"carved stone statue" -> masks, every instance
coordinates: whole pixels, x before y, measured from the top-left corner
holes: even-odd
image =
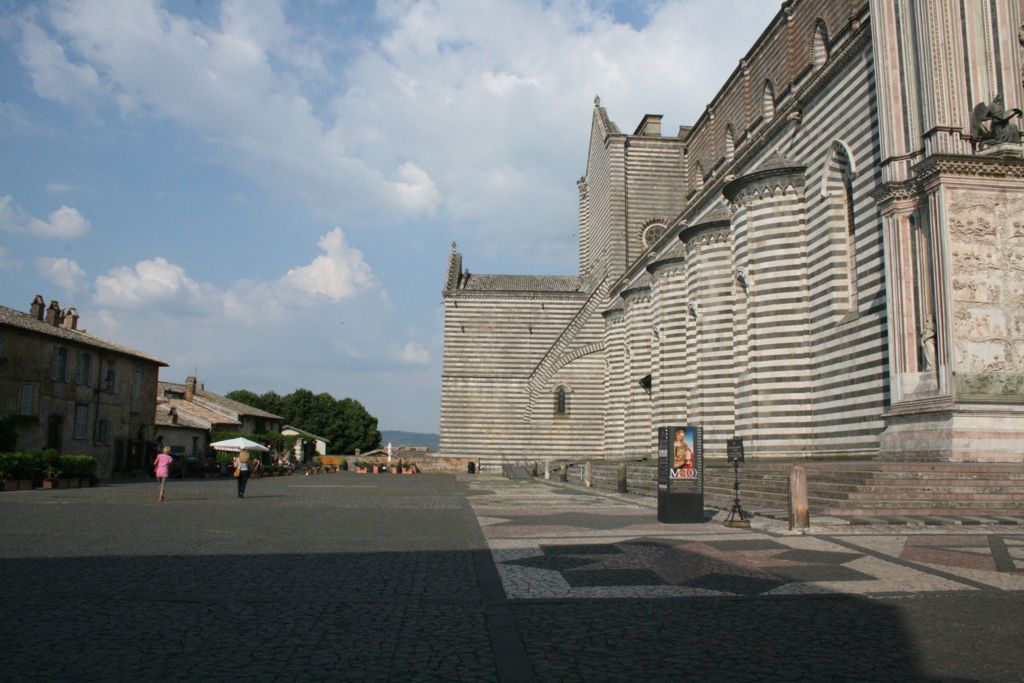
[[[921,332],[921,369],[925,371],[934,371],[936,368],[936,333],[932,322],[928,321]]]
[[[1021,110],[1016,108],[1006,111],[1001,92],[988,104],[981,102],[975,106],[972,115],[972,134],[980,150],[989,146],[1005,143],[1020,143],[1021,139],[1020,128],[1011,120],[1022,115]]]

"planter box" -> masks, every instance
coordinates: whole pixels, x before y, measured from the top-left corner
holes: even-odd
[[[0,490],[5,491],[15,491],[19,490],[19,482],[16,480],[10,480],[8,481],[3,481],[0,485]]]
[[[362,467],[357,467],[355,471],[359,474],[364,474],[368,473],[368,468]]]
[[[61,488],[79,488],[79,478],[61,478],[59,486]]]
[[[54,479],[43,479],[42,482],[41,488],[46,489],[53,489],[58,488],[58,480]]]
[[[17,480],[18,490],[32,490],[35,488],[32,480]]]

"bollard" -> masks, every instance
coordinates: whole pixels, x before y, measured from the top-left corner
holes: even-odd
[[[810,527],[807,481],[806,472],[804,466],[796,465],[791,468],[789,479],[789,526],[791,530],[795,528],[805,529]]]
[[[589,461],[584,464],[584,475],[583,475],[585,487],[589,488],[592,487],[592,466]]]
[[[551,464],[549,460],[545,460],[544,465],[544,480],[550,480],[551,476]]]
[[[618,493],[627,493],[627,469],[625,464],[620,464],[618,468]]]
[[[561,482],[568,482],[568,476],[569,464],[562,464],[560,467],[560,472],[559,477]]]

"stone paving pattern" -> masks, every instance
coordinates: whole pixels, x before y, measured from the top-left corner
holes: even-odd
[[[497,476],[420,475],[409,477],[342,474],[254,480],[244,501],[235,497],[233,480],[169,482],[167,503],[155,502],[156,486],[148,482],[63,491],[0,493],[0,572],[8,593],[0,623],[0,680],[407,680],[422,681],[781,680],[1024,680],[1024,531],[1014,526],[931,527],[826,525],[795,535],[773,520],[757,518],[754,530],[725,529],[713,511],[704,525],[659,525],[649,501]]]

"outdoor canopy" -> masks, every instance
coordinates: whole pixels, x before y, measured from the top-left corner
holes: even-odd
[[[243,450],[253,450],[267,452],[269,449],[260,444],[242,437],[235,438],[216,442],[210,444],[211,447],[216,450],[237,452]]]

